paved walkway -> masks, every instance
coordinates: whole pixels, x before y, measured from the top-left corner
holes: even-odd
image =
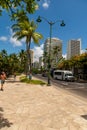
[[[10,79],[11,82],[6,82],[4,86],[4,91],[0,91],[0,129],[3,130],[87,130],[87,102],[77,97],[73,94],[72,95],[68,92],[59,88],[59,89],[54,88],[56,87],[51,86],[49,87],[45,85],[44,86],[38,85],[32,85],[19,82],[18,78],[16,82],[12,82],[13,79]]]

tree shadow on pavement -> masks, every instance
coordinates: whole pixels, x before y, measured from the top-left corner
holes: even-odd
[[[0,129],[4,127],[9,127],[14,123],[8,122],[10,121],[6,118],[4,118],[3,113],[4,111],[2,107],[0,107]]]
[[[21,82],[17,80],[16,81],[12,80],[6,80],[7,83],[12,83]]]

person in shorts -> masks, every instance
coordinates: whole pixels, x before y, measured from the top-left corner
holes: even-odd
[[[3,72],[0,74],[1,86],[1,91],[3,91],[3,86],[5,82],[6,76],[5,72]]]

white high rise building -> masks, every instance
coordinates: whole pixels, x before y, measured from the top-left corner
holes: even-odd
[[[81,39],[76,39],[78,40],[69,40],[67,48],[67,59],[69,59],[74,56],[82,54],[81,53]]]
[[[62,41],[60,39],[56,38],[51,38],[51,45],[50,42],[50,38],[46,39],[46,40],[44,44],[44,54],[47,53],[49,55],[50,52],[51,67],[55,67],[55,65],[58,61],[61,57],[62,59]],[[58,53],[54,54],[54,50],[56,47],[58,51],[56,52]],[[45,67],[46,67],[49,61],[45,61]],[[48,59],[46,57],[45,55],[45,59]],[[59,48],[60,49],[58,49],[58,48]]]
[[[43,57],[41,57],[43,56],[39,57],[39,68],[43,67]]]

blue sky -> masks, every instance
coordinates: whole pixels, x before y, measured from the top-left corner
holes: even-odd
[[[87,0],[41,0],[39,3],[39,7],[37,11],[33,15],[29,15],[31,21],[32,19],[36,20],[39,15],[46,18],[49,21],[55,22],[57,20],[64,20],[66,25],[65,27],[60,27],[60,22],[57,22],[57,23],[53,25],[52,32],[52,37],[54,37],[58,38],[63,41],[63,55],[66,55],[67,43],[70,39],[77,39],[81,38],[82,44],[81,50],[82,48],[83,52],[87,47]],[[18,41],[14,38],[12,38],[13,33],[11,29],[12,21],[10,21],[10,19],[7,13],[4,10],[3,14],[4,15],[0,17],[0,51],[4,49],[8,51],[7,52],[8,54],[13,53],[18,53],[21,49],[25,49],[25,43],[24,38],[22,41]],[[34,45],[33,41],[32,44],[31,48],[34,49],[35,59],[37,60],[39,56],[41,56],[43,52],[43,44],[47,37],[48,39],[49,35],[49,31],[50,33],[49,24],[43,19],[42,18],[42,22],[38,24],[38,27],[37,32],[40,32],[44,36],[43,40],[40,41],[40,46],[34,46]]]

